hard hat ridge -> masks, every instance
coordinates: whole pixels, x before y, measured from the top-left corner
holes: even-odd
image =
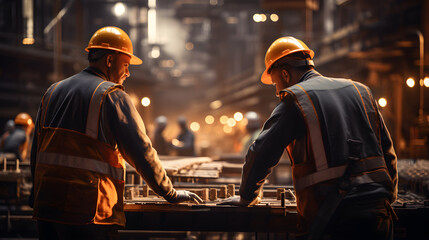
[[[273,65],[280,59],[286,56],[297,53],[303,53],[305,57],[302,59],[295,61],[290,64],[295,67],[304,66],[314,66],[314,62],[312,60],[314,56],[314,52],[308,48],[306,44],[300,40],[293,37],[288,36],[286,37],[282,37],[274,41],[268,49],[265,56],[265,66],[266,68],[264,72],[261,77],[261,81],[265,84],[272,84],[271,77],[269,71]]]
[[[142,62],[142,60],[134,55],[133,54],[133,46],[131,41],[128,35],[121,29],[117,27],[112,26],[108,26],[100,29],[95,32],[91,38],[88,45],[85,49],[88,53],[90,49],[96,49],[94,48],[103,49],[107,49],[117,51],[125,54],[131,57],[130,64],[135,65],[140,65]]]

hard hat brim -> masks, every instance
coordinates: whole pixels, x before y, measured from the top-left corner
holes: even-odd
[[[133,65],[140,65],[142,64],[142,60],[139,58],[133,55],[131,55],[130,64]]]
[[[272,85],[273,84],[270,74],[268,74],[268,67],[263,73],[261,77],[261,82],[268,85]]]
[[[84,49],[86,50],[84,51],[89,52],[90,49],[97,49],[95,48],[103,49],[107,49],[120,52],[125,54],[131,57],[130,62],[131,65],[140,65],[142,64],[142,60],[136,56],[129,53],[125,51],[120,50],[116,48],[107,47],[103,46],[91,46],[93,47],[88,47]]]

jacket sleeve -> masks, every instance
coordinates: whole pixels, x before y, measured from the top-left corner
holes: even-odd
[[[240,196],[245,200],[251,202],[259,195],[266,178],[271,172],[273,167],[275,167],[279,161],[282,154],[288,144],[302,134],[305,134],[305,126],[299,111],[291,98],[287,98],[278,104],[272,113],[270,117],[265,123],[263,129],[253,144],[249,147],[243,168],[240,190]]]
[[[146,133],[145,126],[130,97],[123,91],[118,89],[108,94],[105,103],[105,107],[109,128],[113,135],[121,154],[128,163],[133,166],[155,193],[164,197],[167,201],[172,202],[176,199],[176,192],[165,170],[162,165],[157,153]]]
[[[388,171],[392,180],[393,185],[392,194],[393,194],[391,202],[393,202],[396,200],[398,191],[398,181],[397,160],[397,156],[394,149],[392,140],[389,132],[385,124],[382,116],[380,112],[379,114],[380,118],[381,144],[384,157]]]
[[[30,159],[31,172],[32,182],[34,183],[35,172],[36,166],[36,160],[38,148],[38,138],[41,127],[39,125],[41,124],[40,120],[42,108],[42,104],[43,100],[42,100],[39,106],[39,107],[35,123],[35,127],[31,146]],[[29,200],[29,204],[32,208],[34,205],[34,184],[33,184],[30,195]]]

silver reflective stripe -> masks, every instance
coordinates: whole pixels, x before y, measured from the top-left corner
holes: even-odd
[[[341,177],[343,175],[346,168],[346,165],[330,168],[324,170],[318,171],[312,174],[307,175],[304,177],[295,180],[294,186],[296,190],[301,190],[312,185],[329,180]]]
[[[86,135],[97,139],[98,137],[98,129],[99,117],[102,103],[105,91],[111,87],[112,83],[111,82],[103,81],[97,87],[94,91],[90,102],[87,119],[86,128]]]
[[[342,166],[333,167],[307,175],[304,177],[295,180],[295,189],[300,190],[315,184],[333,179],[338,178],[344,175],[344,172],[346,168],[346,165],[340,165]],[[385,163],[383,157],[374,157],[376,158],[365,159],[355,162],[353,168],[352,173],[364,173],[362,172],[383,168],[385,168]],[[374,180],[364,180],[370,182],[373,182]],[[366,177],[361,177],[364,178]]]
[[[87,158],[56,153],[44,152],[39,152],[37,158],[37,162],[40,163],[53,165],[74,168],[80,169],[87,170],[111,176],[114,179],[120,180],[124,180],[125,170],[124,168],[116,168],[110,165],[106,162],[99,161],[94,159]]]
[[[306,119],[309,132],[310,140],[313,151],[314,159],[315,159],[316,171],[320,171],[328,168],[328,164],[323,143],[323,140],[317,113],[313,105],[311,98],[307,94],[307,93],[300,85],[296,84],[295,87],[288,88],[288,92],[290,92],[294,95],[296,99],[298,104],[303,112],[305,120]]]

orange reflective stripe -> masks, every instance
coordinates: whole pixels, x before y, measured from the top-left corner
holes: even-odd
[[[62,81],[58,82],[54,85],[55,86],[49,88],[43,98],[43,103],[42,108],[43,106],[43,111],[41,115],[41,123],[39,124],[42,128],[43,127],[45,122],[47,111],[51,96],[55,89],[59,84]],[[48,99],[45,98],[48,97]]]
[[[323,170],[328,168],[328,164],[325,152],[321,130],[319,121],[316,110],[310,97],[304,89],[300,85],[296,84],[296,85],[286,90],[293,95],[303,114],[304,118],[307,122],[307,126],[309,131],[309,135],[315,161],[317,171]]]
[[[37,163],[53,165],[74,168],[80,169],[87,170],[110,176],[114,179],[124,181],[125,169],[123,168],[116,168],[110,165],[106,162],[99,161],[94,159],[68,155],[63,154],[59,153],[43,152],[39,152],[37,156]]]
[[[379,119],[379,115],[378,110],[374,104],[372,95],[370,93],[367,87],[356,84],[354,84],[355,87],[360,96],[366,112],[368,121],[372,128],[374,133],[377,137],[379,144],[378,144],[381,150],[382,149],[381,144],[381,136],[380,127],[378,119]]]

